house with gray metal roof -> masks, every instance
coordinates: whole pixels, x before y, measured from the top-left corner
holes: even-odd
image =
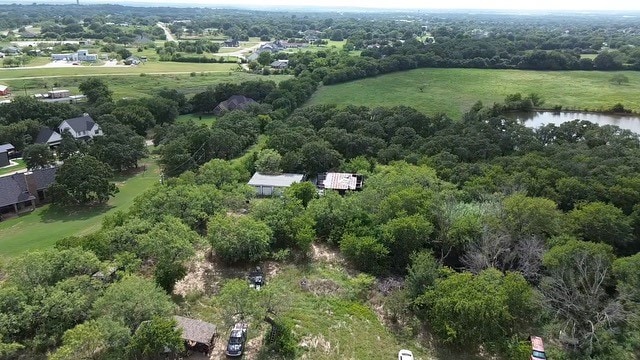
[[[293,174],[287,173],[272,175],[263,174],[256,172],[249,181],[248,185],[254,187],[258,196],[269,196],[281,194],[284,189],[290,186],[294,183],[298,183],[304,181],[304,174]]]

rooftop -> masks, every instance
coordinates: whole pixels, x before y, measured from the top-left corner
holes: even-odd
[[[358,177],[356,174],[346,173],[327,173],[325,178],[323,181],[324,188],[330,189],[345,190],[356,190],[358,183]]]
[[[173,316],[177,323],[177,327],[182,330],[182,339],[189,341],[193,341],[204,344],[210,345],[214,337],[217,333],[217,329],[215,325],[199,320],[178,316]]]
[[[283,187],[287,187],[294,183],[298,182],[302,182],[304,178],[304,174],[292,174],[286,173],[274,175],[270,175],[262,174],[256,172],[250,180],[248,184],[252,186],[264,186]]]
[[[0,153],[7,151],[10,151],[15,150],[14,146],[12,144],[6,143],[8,144],[0,144]]]

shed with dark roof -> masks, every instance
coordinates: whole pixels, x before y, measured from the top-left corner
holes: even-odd
[[[0,145],[0,167],[8,166],[10,165],[9,156],[13,153],[15,149],[13,145],[9,144],[4,144]]]
[[[182,338],[185,342],[187,349],[204,353],[209,354],[213,348],[214,341],[217,334],[217,327],[213,324],[198,320],[179,316],[173,316],[177,324],[177,328],[182,331]]]

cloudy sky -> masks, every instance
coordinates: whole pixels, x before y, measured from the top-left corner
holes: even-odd
[[[402,0],[398,1],[362,0],[80,0],[80,3],[106,3],[128,5],[148,4],[149,6],[168,5],[194,5],[216,7],[257,7],[261,8],[270,7],[325,7],[332,8],[337,10],[342,7],[382,9],[476,9],[499,10],[557,10],[590,11],[594,10],[605,11],[640,11],[640,1],[636,0],[537,0],[482,0],[478,1],[468,0]],[[41,3],[75,3],[75,0],[0,0],[0,3],[15,3],[30,4],[34,2]]]
[[[313,6],[339,7],[344,6],[370,8],[388,8],[392,7],[407,8],[442,9],[483,9],[544,10],[640,10],[640,2],[632,0],[611,0],[607,1],[581,0],[531,0],[527,1],[515,0],[485,0],[481,1],[465,0],[444,0],[436,1],[404,0],[400,1],[358,0],[345,1],[333,0],[316,1],[304,0],[267,0],[263,1],[249,0],[237,0],[229,3],[241,5],[264,5],[297,6],[302,5]],[[193,3],[212,4],[215,1],[197,0],[189,0]],[[143,0],[141,1],[163,2],[171,0]]]

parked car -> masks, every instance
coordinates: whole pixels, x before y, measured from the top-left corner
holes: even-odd
[[[546,355],[545,353],[543,341],[541,337],[535,336],[531,336],[530,339],[532,347],[531,360],[537,360],[546,359]]]
[[[249,286],[258,290],[260,290],[265,284],[265,277],[263,272],[259,266],[252,271],[251,272],[249,276]]]
[[[414,357],[411,351],[409,350],[403,349],[399,351],[398,356],[398,360],[414,360]]]
[[[247,337],[247,324],[243,323],[236,323],[232,329],[230,335],[228,342],[226,351],[225,352],[227,356],[232,356],[234,357],[242,355],[245,349],[245,344]]]

